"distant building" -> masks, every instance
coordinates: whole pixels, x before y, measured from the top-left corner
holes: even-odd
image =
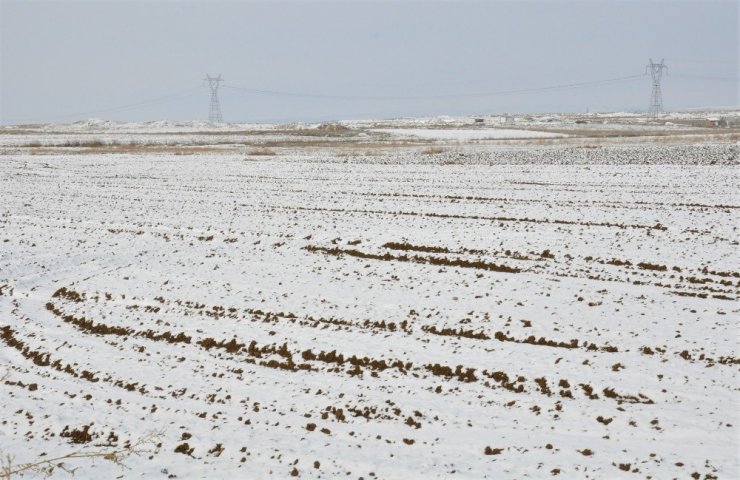
[[[714,117],[709,117],[705,119],[704,124],[705,127],[719,127],[720,125],[720,118]]]
[[[734,116],[729,117],[725,116],[726,117],[721,117],[719,121],[719,127],[729,128],[732,127],[736,127],[740,126],[740,117]]]

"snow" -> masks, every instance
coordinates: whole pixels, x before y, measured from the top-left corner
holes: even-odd
[[[464,127],[393,129],[433,133],[456,147],[435,155],[400,149],[369,155],[298,148],[264,156],[246,156],[238,148],[194,154],[37,151],[23,146],[31,140],[52,144],[97,128],[105,141],[146,138],[148,125],[123,126],[93,122],[69,131],[2,134],[0,142],[0,320],[0,448],[16,465],[79,450],[118,448],[152,433],[160,435],[143,453],[122,459],[125,468],[105,459],[67,461],[79,478],[287,478],[295,471],[299,478],[552,478],[688,478],[740,478],[737,321],[740,283],[737,225],[739,169],[736,143],[620,144],[592,148],[526,143],[516,146],[458,145]],[[223,131],[201,131],[196,123],[176,127],[193,130],[177,137],[161,122],[147,141],[160,145],[231,141]],[[61,433],[87,426],[93,438],[77,445]],[[275,126],[280,139],[298,136]],[[187,442],[191,455],[174,451]]]
[[[394,129],[375,129],[372,131],[392,134],[393,136],[408,137],[415,137],[424,139],[465,141],[487,139],[510,139],[533,138],[555,138],[564,137],[565,135],[556,133],[527,130],[489,128],[471,129],[425,129],[398,128]]]

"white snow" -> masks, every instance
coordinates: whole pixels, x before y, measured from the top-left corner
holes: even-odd
[[[430,129],[408,128],[397,128],[393,129],[375,129],[372,131],[387,133],[397,136],[404,137],[413,137],[436,140],[450,140],[463,141],[489,139],[510,139],[533,138],[554,138],[563,137],[566,135],[555,133],[529,130],[487,128],[465,129]]]
[[[126,469],[104,459],[66,461],[79,478],[289,478],[294,469],[299,478],[572,478],[721,478],[739,478],[738,299],[740,284],[737,223],[739,174],[735,144],[629,145],[600,148],[534,147],[483,149],[474,144],[432,156],[408,150],[368,156],[331,154],[331,150],[248,157],[233,149],[196,155],[37,153],[14,149],[26,134],[4,135],[0,165],[0,450],[20,464],[79,450],[114,449],[153,432],[161,435],[143,454],[122,459]],[[394,128],[455,142],[513,130]],[[61,433],[87,426],[94,439],[77,445]],[[181,136],[184,144],[221,135],[195,133]],[[167,132],[149,136],[165,145],[176,137]],[[122,129],[107,140],[145,133]],[[57,133],[32,137],[52,144]],[[186,442],[193,455],[174,452]]]

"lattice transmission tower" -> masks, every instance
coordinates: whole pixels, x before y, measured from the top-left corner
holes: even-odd
[[[223,80],[220,74],[216,77],[212,77],[207,74],[205,81],[207,81],[210,88],[210,107],[208,121],[215,123],[219,123],[223,122],[220,106],[218,95],[218,91],[220,84]]]
[[[649,63],[646,67],[646,74],[649,70],[652,78],[652,88],[649,108],[648,111],[651,116],[656,117],[660,115],[664,111],[661,87],[661,80],[663,75],[663,71],[669,69],[664,63],[664,59],[661,59],[661,63],[655,63],[651,58]]]

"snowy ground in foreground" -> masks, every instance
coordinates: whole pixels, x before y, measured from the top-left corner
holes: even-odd
[[[157,430],[163,434],[153,452],[125,459],[127,471],[106,460],[72,462],[78,478],[285,478],[295,472],[299,478],[692,478],[739,478],[738,409],[738,171],[735,165],[471,165],[330,163],[215,155],[134,155],[6,156],[0,159],[0,378],[0,449],[22,463],[100,444],[120,445]],[[73,445],[69,431],[86,432],[91,441]]]

